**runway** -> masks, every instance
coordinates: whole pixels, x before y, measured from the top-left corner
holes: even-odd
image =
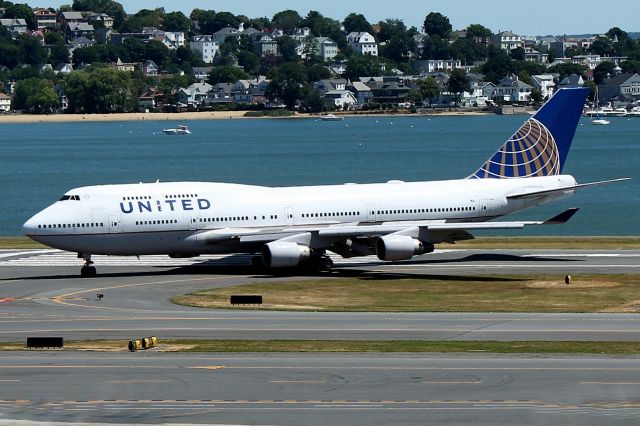
[[[346,313],[210,310],[173,305],[169,300],[173,296],[203,289],[250,283],[302,278],[257,275],[241,263],[243,259],[238,257],[197,260],[196,266],[188,266],[187,259],[154,258],[150,259],[95,257],[100,276],[91,280],[78,277],[78,267],[82,262],[72,254],[55,251],[29,251],[25,253],[2,252],[0,261],[0,341],[22,341],[27,336],[60,335],[69,340],[86,339],[122,339],[153,334],[163,338],[411,340],[622,340],[631,341],[640,340],[640,314],[438,313]],[[503,272],[512,266],[512,272],[530,273],[544,267],[546,272],[557,271],[560,280],[566,273],[631,273],[637,271],[640,253],[632,251],[598,253],[586,252],[514,252],[446,251],[424,256],[422,260],[391,265],[370,259],[341,261],[336,258],[336,272],[328,276],[359,273],[436,274],[462,275]],[[96,298],[97,293],[105,294],[101,301]]]
[[[502,423],[535,424],[567,424],[600,425],[635,424],[640,414],[640,358],[545,357],[461,355],[454,356],[390,354],[384,355],[350,354],[254,354],[207,355],[146,353],[126,354],[30,353],[26,354],[4,354],[0,370],[4,382],[0,389],[0,413],[6,418],[71,422],[75,421],[147,423],[267,424],[290,425],[371,425],[443,423],[489,425]]]
[[[533,356],[472,353],[451,355],[371,354],[172,354],[153,350],[135,353],[120,352],[106,353],[57,351],[7,352],[0,353],[0,426],[18,419],[61,422],[300,425],[378,425],[439,423],[492,425],[502,423],[537,424],[635,424],[640,414],[640,356]],[[258,275],[246,267],[247,256],[192,259],[95,257],[100,276],[91,280],[77,276],[82,262],[73,255],[50,250],[0,251],[0,342],[23,341],[28,336],[62,335],[67,340],[92,339],[123,339],[153,335],[164,338],[408,340],[640,340],[640,314],[350,313],[208,310],[172,305],[169,297],[201,289],[264,281],[311,278]],[[542,272],[556,274],[637,273],[640,251],[581,252],[456,250],[435,253],[411,262],[383,264],[375,259],[336,260],[335,277],[344,274],[457,275]]]

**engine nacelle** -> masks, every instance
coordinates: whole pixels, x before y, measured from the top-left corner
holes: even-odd
[[[381,260],[389,261],[402,260],[406,260],[412,258],[413,256],[425,253],[425,248],[422,242],[409,236],[397,235],[388,235],[378,238],[376,245],[376,249],[377,257]]]
[[[275,241],[264,245],[261,254],[264,265],[269,268],[278,268],[295,267],[302,261],[309,259],[311,252],[309,247],[300,245],[294,242],[282,242]]]

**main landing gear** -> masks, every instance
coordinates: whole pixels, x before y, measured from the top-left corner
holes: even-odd
[[[78,257],[84,258],[85,262],[86,263],[82,266],[81,271],[81,276],[84,277],[95,277],[97,274],[96,269],[93,265],[93,261],[91,260],[91,256],[89,253],[88,255],[84,254],[79,254]]]

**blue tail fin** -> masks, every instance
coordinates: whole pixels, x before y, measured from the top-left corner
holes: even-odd
[[[555,175],[562,172],[570,147],[589,89],[585,88],[567,88],[559,90],[528,120],[521,127],[488,161],[468,178],[508,178]]]

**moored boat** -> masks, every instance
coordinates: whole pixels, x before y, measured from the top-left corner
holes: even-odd
[[[325,114],[327,115],[322,115],[321,118],[324,121],[342,121],[343,119],[343,117],[341,116],[337,116],[333,114]]]
[[[163,129],[163,132],[168,135],[176,135],[191,134],[191,132],[186,125],[178,125],[177,128],[167,128]]]

